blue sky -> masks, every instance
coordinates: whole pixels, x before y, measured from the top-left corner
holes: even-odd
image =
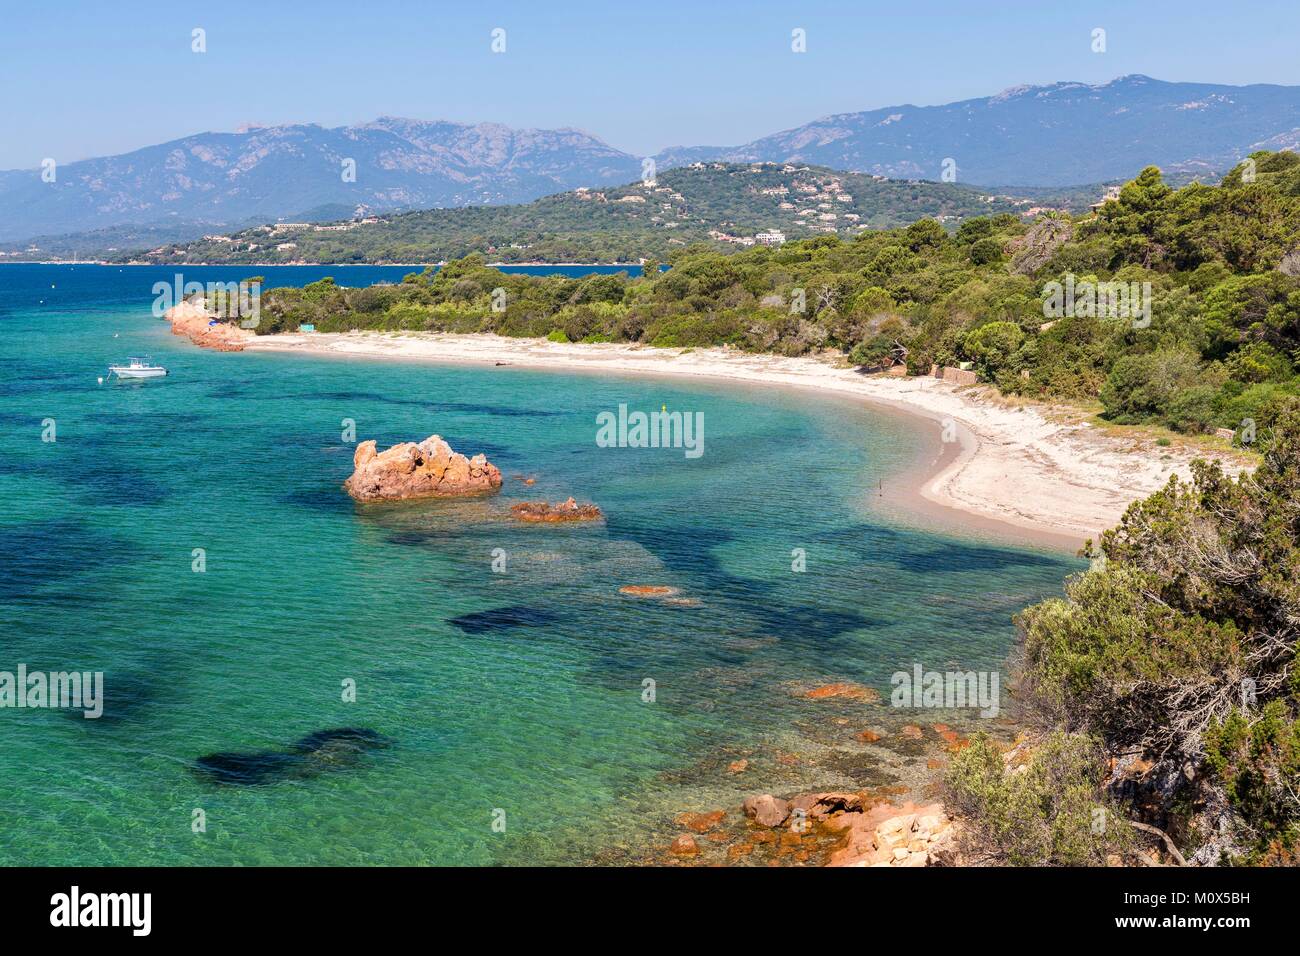
[[[1127,73],[1202,82],[1300,84],[1300,2],[1056,2],[806,2],[666,2],[450,3],[391,0],[287,2],[2,2],[0,9],[0,169],[34,167],[47,155],[62,162],[116,153],[206,130],[231,130],[243,123],[315,122],[332,127],[388,115],[540,127],[577,126],[626,151],[646,155],[670,145],[733,145],[825,115],[905,103],[926,105],[991,94],[1011,85],[1066,80],[1102,82]],[[492,54],[490,33],[497,26],[506,30],[506,53]],[[206,29],[207,53],[191,53],[191,30]],[[807,53],[791,53],[792,29],[806,30]],[[1107,52],[1091,52],[1091,31],[1107,30]]]

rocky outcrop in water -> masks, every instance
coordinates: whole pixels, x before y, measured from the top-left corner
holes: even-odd
[[[603,517],[600,508],[593,504],[579,504],[571,497],[565,501],[552,504],[544,501],[536,502],[525,502],[513,505],[511,509],[512,516],[519,520],[531,522],[567,522],[597,520]]]
[[[359,444],[354,455],[354,473],[343,486],[354,499],[364,502],[400,500],[424,497],[456,497],[486,494],[501,488],[501,472],[481,454],[469,458],[456,452],[437,434],[422,441],[401,443],[379,453],[374,439]]]
[[[240,351],[244,349],[246,340],[254,333],[240,327],[236,322],[214,321],[206,310],[202,298],[182,302],[164,312],[164,317],[171,325],[173,334],[186,336],[196,345],[218,351]]]

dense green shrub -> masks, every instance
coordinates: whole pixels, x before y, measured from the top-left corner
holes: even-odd
[[[960,813],[969,829],[966,850],[972,856],[1015,866],[1104,866],[1109,855],[1125,855],[1135,843],[1125,813],[1105,794],[1105,765],[1099,742],[1087,736],[1054,732],[1035,747],[1023,767],[1006,768],[1001,752],[982,734],[953,758],[945,780],[948,806]]]
[[[972,263],[977,266],[982,266],[1000,262],[1004,257],[1003,249],[1001,242],[991,236],[978,240],[970,246],[969,257]]]

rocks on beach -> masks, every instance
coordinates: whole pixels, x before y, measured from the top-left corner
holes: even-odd
[[[790,833],[781,833],[778,839],[798,843],[816,826],[841,835],[838,847],[832,851],[826,866],[918,866],[951,865],[957,862],[957,829],[940,804],[918,805],[910,801],[900,805],[881,801],[861,793],[826,792],[802,794],[787,800],[766,793],[745,799],[742,810],[756,826],[770,830],[789,829]]]
[[[743,803],[742,808],[745,815],[759,825],[770,828],[780,827],[789,817],[791,808],[790,802],[776,797],[770,794],[763,794],[747,798]]]
[[[437,434],[422,441],[401,443],[379,453],[374,439],[359,444],[354,455],[354,473],[343,486],[354,499],[364,502],[403,500],[424,497],[455,497],[488,494],[500,488],[502,481],[501,472],[481,454],[469,458],[456,452]]]
[[[242,351],[253,333],[240,327],[237,322],[213,321],[206,309],[201,298],[181,302],[164,312],[164,318],[170,323],[173,334],[186,336],[196,345],[218,351]]]
[[[851,813],[827,816],[826,825],[846,830],[845,845],[830,856],[827,866],[900,866],[911,867],[941,865],[952,865],[957,862],[956,828],[940,804],[919,805],[909,802],[900,806],[885,804]]]
[[[593,504],[579,504],[570,496],[566,501],[553,504],[544,501],[518,503],[511,507],[511,515],[519,520],[531,522],[568,522],[598,520],[604,516],[600,508]]]

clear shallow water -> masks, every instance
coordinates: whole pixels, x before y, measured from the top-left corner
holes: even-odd
[[[871,489],[912,462],[919,441],[907,424],[848,404],[772,390],[497,369],[464,369],[199,351],[149,314],[152,284],[174,269],[0,265],[0,669],[103,670],[108,701],[100,721],[65,712],[0,709],[0,861],[16,864],[573,863],[659,837],[674,811],[729,806],[765,788],[882,782],[874,757],[850,736],[882,718],[858,704],[814,703],[791,696],[793,685],[847,679],[889,691],[889,675],[918,661],[932,668],[997,669],[1012,643],[1011,613],[1059,587],[1078,563],[1068,557],[893,527],[868,511]],[[465,453],[486,452],[507,477],[502,495],[488,500],[357,507],[341,490],[354,449],[340,439],[343,418],[381,446],[438,432]],[[619,405],[704,412],[706,454],[596,447],[594,415]],[[258,785],[223,785],[196,772],[196,760],[215,753],[284,753],[312,732],[345,727],[373,730],[389,743],[348,762],[260,759],[269,776]],[[602,506],[606,525],[522,527],[502,517],[512,501],[573,496]],[[306,282],[332,272],[349,285],[401,276],[404,269],[258,268],[270,285]],[[110,360],[149,353],[172,371],[162,382],[97,385]],[[676,606],[619,595],[622,584],[671,584],[700,606]],[[240,279],[249,268],[186,270],[186,279]],[[753,766],[740,779],[724,773],[726,762],[744,754]],[[791,548],[807,549],[808,572],[791,573]],[[56,419],[57,443],[40,441],[44,418]],[[206,549],[207,572],[191,571],[192,549]],[[207,833],[190,832],[194,808],[206,811]],[[508,573],[492,573],[493,549],[504,549]],[[356,681],[356,703],[341,700],[342,680]],[[506,833],[491,829],[494,808],[506,810]],[[642,702],[644,679],[656,681],[657,702]],[[776,758],[801,753],[798,770]]]

